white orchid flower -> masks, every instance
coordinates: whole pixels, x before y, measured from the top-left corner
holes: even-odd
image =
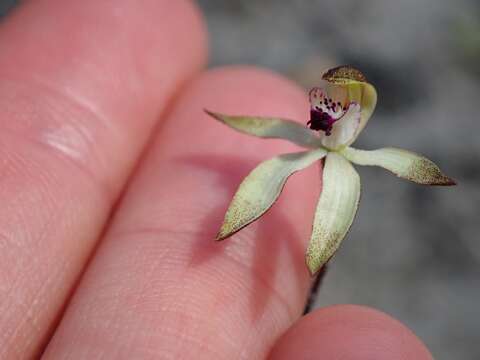
[[[395,148],[384,148],[372,151],[358,150],[350,147],[366,125],[376,106],[377,94],[374,86],[369,83],[361,72],[349,66],[340,66],[327,71],[321,78],[328,84],[323,88],[314,88],[309,93],[311,108],[308,128],[295,121],[285,119],[244,116],[232,116],[206,111],[209,115],[240,132],[263,138],[282,138],[310,150],[280,155],[258,165],[241,183],[226,213],[224,221],[218,234],[216,240],[226,239],[260,217],[273,205],[290,175],[324,158],[323,177],[323,186],[314,217],[311,237],[306,254],[306,264],[311,274],[315,275],[334,254],[351,226],[357,210],[360,196],[360,177],[351,163],[358,165],[380,166],[400,177],[423,185],[455,185],[454,181],[443,174],[435,164],[426,158],[413,152]]]

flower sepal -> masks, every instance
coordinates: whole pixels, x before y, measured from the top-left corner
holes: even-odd
[[[455,181],[443,174],[439,167],[430,160],[423,156],[413,152],[402,149],[394,148],[390,147],[367,151],[355,149],[351,147],[347,147],[340,152],[343,156],[354,164],[366,166],[379,166],[391,172],[399,177],[422,185],[445,186],[457,185]]]
[[[316,208],[310,241],[306,253],[306,264],[311,276],[315,275],[334,255],[351,226],[357,211],[360,195],[360,177],[352,165],[380,166],[400,177],[419,184],[444,186],[455,185],[455,181],[443,174],[437,165],[423,156],[409,151],[395,148],[384,148],[372,151],[358,150],[350,146],[356,139],[367,123],[375,108],[377,100],[377,94],[375,89],[361,72],[349,66],[341,66],[327,71],[322,77],[327,83],[324,88],[314,88],[309,92],[310,104],[310,120],[307,124],[310,129],[293,120],[271,117],[243,116],[234,116],[206,111],[208,115],[242,133],[262,138],[278,138],[287,140],[310,150],[296,153],[279,155],[258,165],[241,183],[227,211],[216,240],[222,240],[227,238],[259,218],[274,204],[281,192],[288,178],[294,173],[305,168],[326,157],[323,171],[323,180],[322,191]]]
[[[271,117],[247,116],[233,116],[205,110],[207,114],[224,124],[236,130],[246,134],[262,138],[284,139],[305,148],[321,148],[322,144],[320,138],[315,133],[299,123],[295,121],[287,119]]]
[[[243,180],[233,198],[226,213],[223,223],[219,232],[216,237],[216,240],[222,240],[227,238],[254,221],[264,214],[274,204],[281,192],[288,178],[294,173],[307,167],[326,156],[327,151],[323,149],[315,149],[315,150],[293,153],[284,154],[265,161],[259,165]]]

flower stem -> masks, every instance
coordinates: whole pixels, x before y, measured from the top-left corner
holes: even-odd
[[[324,277],[325,277],[327,270],[327,264],[325,264],[319,271],[315,278],[311,287],[305,307],[303,312],[303,316],[311,312],[316,301],[317,296],[322,283]]]

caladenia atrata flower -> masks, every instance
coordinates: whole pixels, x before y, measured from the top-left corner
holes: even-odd
[[[290,175],[324,158],[323,179],[323,186],[314,217],[311,237],[306,254],[306,263],[312,275],[318,272],[323,265],[332,257],[350,228],[357,210],[360,194],[360,178],[351,163],[358,165],[380,166],[390,171],[399,177],[424,185],[455,185],[454,181],[443,174],[435,164],[426,158],[413,152],[395,148],[384,148],[372,151],[358,150],[350,147],[366,124],[374,110],[377,100],[377,94],[374,86],[369,83],[361,72],[349,66],[341,66],[325,72],[322,77],[326,84],[325,88],[313,88],[309,94],[311,106],[310,117],[306,127],[295,121],[285,119],[245,116],[232,116],[206,111],[212,117],[241,132],[263,138],[283,138],[310,150],[280,155],[258,165],[241,183],[226,213],[224,221],[216,239],[221,240],[225,239],[262,216],[273,204],[280,194],[285,183]]]

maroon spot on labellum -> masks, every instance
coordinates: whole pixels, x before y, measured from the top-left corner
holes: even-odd
[[[319,111],[312,109],[310,112],[310,119],[307,123],[311,130],[321,131],[325,131],[326,136],[330,136],[333,125],[337,120],[330,116],[327,112]]]

